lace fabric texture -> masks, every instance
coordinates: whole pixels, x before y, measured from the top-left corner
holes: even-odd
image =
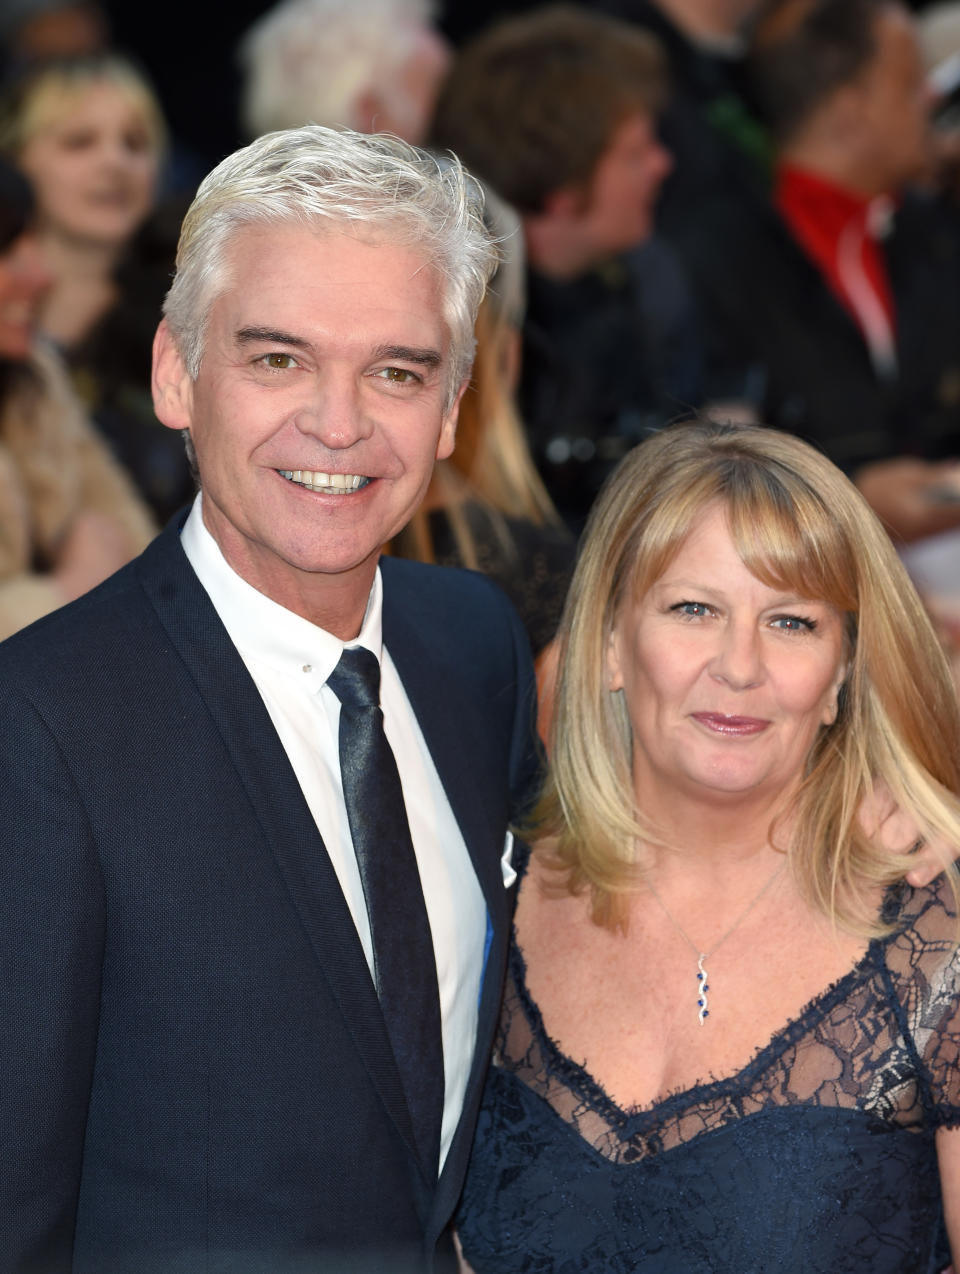
[[[957,924],[949,885],[941,881],[924,891],[902,886],[888,897],[884,917],[898,927],[892,936],[874,941],[857,967],[817,997],[737,1074],[677,1092],[641,1110],[621,1110],[586,1071],[551,1041],[526,987],[523,954],[514,943],[502,1017],[459,1222],[465,1253],[478,1274],[541,1271],[737,1272],[937,1271],[949,1263],[942,1222],[934,1137],[937,1127],[960,1125],[960,961],[956,949]]]

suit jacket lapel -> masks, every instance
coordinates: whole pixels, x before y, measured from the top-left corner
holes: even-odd
[[[275,858],[297,914],[362,1061],[389,1114],[417,1161],[412,1125],[375,990],[357,932],[331,862],[259,692],[180,547],[177,528],[170,528],[145,553],[137,565],[139,578],[169,636],[195,680],[198,693],[213,718],[245,788],[261,834]]]

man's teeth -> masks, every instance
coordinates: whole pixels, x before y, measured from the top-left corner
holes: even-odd
[[[368,484],[369,478],[359,475],[296,470],[294,471],[277,471],[285,478],[310,490],[330,494],[349,494]]]

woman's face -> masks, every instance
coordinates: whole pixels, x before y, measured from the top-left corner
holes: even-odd
[[[158,165],[154,140],[142,113],[124,89],[108,82],[95,83],[76,94],[64,96],[64,112],[41,126],[25,144],[18,161],[34,186],[42,227],[72,240],[121,247],[145,219],[153,203]]]
[[[25,231],[0,253],[0,358],[18,361],[25,359],[30,353],[42,300],[51,282],[51,275],[44,260],[35,235],[32,231]]]
[[[775,802],[796,787],[819,729],[836,719],[838,689],[845,674],[843,618],[829,603],[808,600],[766,585],[749,572],[736,551],[722,507],[713,506],[701,518],[664,574],[639,601],[626,605],[613,631],[608,652],[608,686],[623,690],[632,729],[634,778],[639,799],[673,798],[727,804],[757,797]]]

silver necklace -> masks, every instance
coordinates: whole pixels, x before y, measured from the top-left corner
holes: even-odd
[[[660,907],[697,957],[697,992],[698,1022],[701,1027],[709,1015],[708,978],[705,961],[710,958],[744,921],[769,890],[783,869],[783,864],[780,864],[758,893],[754,897],[739,916],[712,946],[709,950],[703,951],[700,946],[693,941],[667,906],[652,883],[648,879],[645,883]]]

